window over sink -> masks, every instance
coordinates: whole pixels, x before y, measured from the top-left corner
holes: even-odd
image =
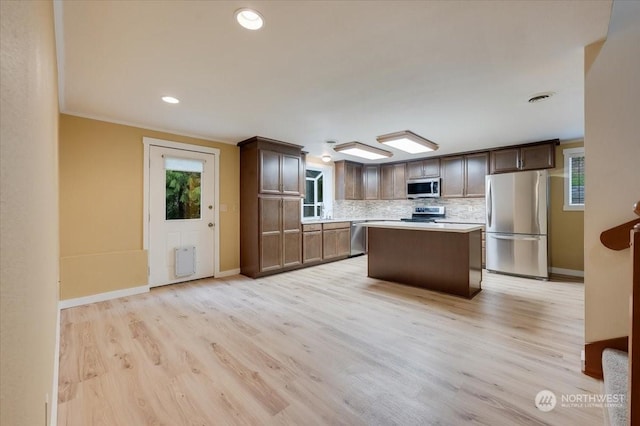
[[[324,208],[324,175],[323,171],[313,169],[308,167],[306,171],[305,184],[305,197],[303,201],[303,219],[320,219],[325,215]]]

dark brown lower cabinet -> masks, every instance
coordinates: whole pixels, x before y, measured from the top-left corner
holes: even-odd
[[[335,223],[325,223],[323,226],[323,258],[324,260],[348,257],[350,253],[350,222],[339,222]]]
[[[323,259],[329,259],[334,258],[338,256],[337,247],[337,230],[324,230],[323,233]]]
[[[368,227],[368,277],[397,283],[401,283],[464,297],[471,298],[481,290],[482,273],[481,260],[481,231],[455,232],[402,229],[400,228]]]
[[[339,257],[348,257],[350,254],[350,229],[339,229],[337,233],[337,251]]]
[[[282,199],[279,197],[271,198],[260,198],[259,202],[260,232],[260,272],[264,272],[278,269],[282,267]]]
[[[267,272],[302,264],[302,236],[300,218],[300,197],[261,197],[259,201],[260,239],[260,272]]]
[[[303,263],[306,264],[337,260],[350,256],[350,222],[331,222],[325,223],[303,224]]]
[[[303,262],[304,264],[322,261],[323,257],[323,243],[322,224],[303,224]]]

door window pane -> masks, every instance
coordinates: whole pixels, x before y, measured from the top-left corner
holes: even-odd
[[[186,171],[178,170],[166,170],[166,220],[196,219],[200,219],[201,215],[201,172]]]

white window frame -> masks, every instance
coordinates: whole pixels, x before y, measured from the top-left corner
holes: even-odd
[[[571,172],[571,159],[577,157],[585,157],[585,151],[584,147],[578,147],[576,148],[568,148],[563,150],[564,162],[564,205],[563,210],[568,211],[584,211],[584,204],[570,204],[571,184],[572,179]]]
[[[307,166],[306,170],[310,170],[320,172],[320,174],[315,178],[308,178],[305,172],[305,189],[307,180],[314,180],[314,199],[312,204],[305,204],[303,198],[302,209],[302,218],[307,220],[312,219],[322,219],[321,215],[317,215],[318,207],[324,207],[324,203],[318,201],[318,181],[321,177],[323,180],[323,188],[326,183],[326,174],[324,170],[321,170],[311,166]],[[304,208],[313,206],[314,216],[304,216]],[[324,193],[323,198],[324,200]],[[306,188],[305,191],[306,194]]]

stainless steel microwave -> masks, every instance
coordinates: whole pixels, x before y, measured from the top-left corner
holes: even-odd
[[[430,198],[435,198],[440,197],[440,178],[424,178],[422,179],[412,179],[407,181],[407,199]]]

